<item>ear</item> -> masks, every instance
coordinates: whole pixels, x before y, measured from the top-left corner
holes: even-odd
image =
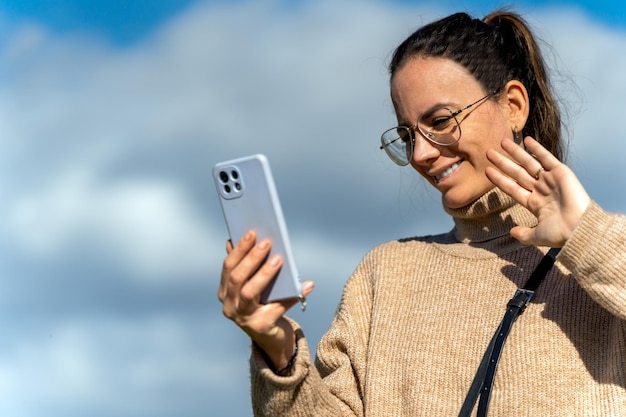
[[[505,116],[509,119],[512,131],[516,127],[521,131],[526,123],[529,113],[530,106],[527,89],[519,80],[511,80],[506,85],[500,100],[505,112]]]

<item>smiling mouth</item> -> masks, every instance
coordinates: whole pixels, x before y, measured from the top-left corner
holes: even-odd
[[[448,168],[441,173],[437,175],[434,177],[436,182],[440,181],[444,178],[449,175],[457,169],[460,165],[463,160],[459,161]]]

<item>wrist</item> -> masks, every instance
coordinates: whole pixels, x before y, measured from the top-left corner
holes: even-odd
[[[286,365],[281,368],[275,369],[277,368],[272,369],[276,375],[283,376],[288,376],[292,374],[293,367],[295,363],[298,353],[298,340],[296,339],[294,343],[293,354],[289,359]]]
[[[288,374],[297,356],[297,337],[290,323],[286,320],[281,320],[277,326],[280,330],[276,336],[271,338],[256,338],[255,343],[262,355],[265,361],[272,371],[278,375]],[[279,335],[283,337],[275,337]]]
[[[272,371],[275,374],[281,376],[289,376],[292,372],[292,370],[299,352],[298,345],[298,339],[295,339],[292,345],[288,348],[283,349],[279,354],[270,355],[265,349],[255,342],[254,343],[267,365]]]

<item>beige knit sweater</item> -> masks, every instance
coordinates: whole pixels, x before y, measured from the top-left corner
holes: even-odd
[[[508,235],[514,224],[535,225],[534,216],[496,189],[465,209],[450,211],[456,227],[448,234],[399,240],[385,243],[367,254],[346,285],[333,325],[318,345],[316,363],[311,360],[308,344],[296,322],[292,323],[300,335],[298,356],[292,376],[278,378],[267,366],[259,351],[252,349],[251,366],[253,408],[256,416],[357,416],[380,417],[413,416],[457,416],[486,347],[506,309],[506,304],[537,264],[547,248],[524,247]],[[557,258],[557,263],[537,291],[535,298],[515,323],[503,351],[490,403],[489,417],[534,416],[626,416],[626,217],[605,212],[593,202]]]

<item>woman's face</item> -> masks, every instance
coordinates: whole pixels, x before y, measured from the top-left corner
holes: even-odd
[[[512,136],[512,127],[504,107],[492,100],[488,99],[462,112],[458,117],[462,133],[459,141],[451,146],[435,145],[426,139],[416,130],[415,135],[416,141],[411,164],[419,173],[441,192],[444,205],[450,208],[459,208],[470,204],[495,186],[485,176],[485,168],[490,164],[486,157],[486,150],[492,148],[501,149],[500,143],[504,138]],[[416,58],[407,62],[395,72],[391,82],[391,94],[399,125],[413,126],[421,115],[436,107],[444,106],[453,111],[459,110],[476,101],[487,94],[476,80],[464,67],[449,59],[437,58]]]

